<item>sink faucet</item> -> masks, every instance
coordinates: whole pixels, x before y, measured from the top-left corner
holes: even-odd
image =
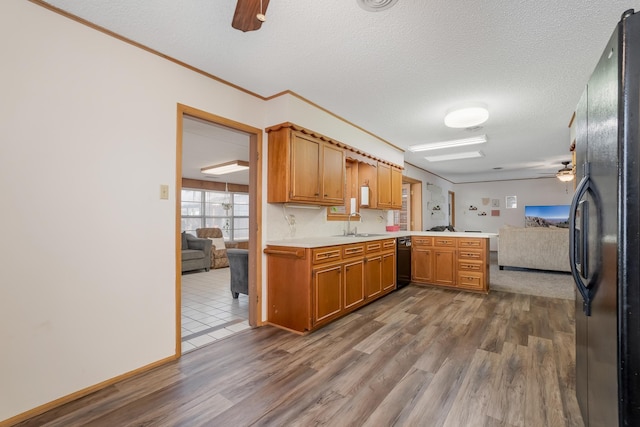
[[[346,233],[346,235],[352,235],[350,234],[356,235],[357,233],[357,228],[356,226],[354,230],[352,233],[351,228],[351,219],[352,217],[357,215],[358,217],[362,218],[360,213],[358,212],[353,212],[349,215],[348,219],[348,223]]]

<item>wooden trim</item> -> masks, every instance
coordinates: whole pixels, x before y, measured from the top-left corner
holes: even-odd
[[[320,110],[345,123],[356,128],[361,131],[394,148],[404,153],[406,150],[402,148],[397,146],[392,143],[369,131],[343,118],[313,102],[290,90],[286,90],[265,98],[263,99],[268,100],[275,99],[275,98],[286,95],[290,95]]]
[[[451,191],[448,191],[449,196],[451,201],[450,208],[451,209],[449,221],[449,225],[455,227],[455,192]]]
[[[266,100],[266,98],[248,90],[195,67],[144,45],[140,43],[125,37],[96,24],[68,12],[44,2],[43,0],[29,0],[30,2],[56,13],[74,21],[131,45],[141,49],[147,52],[160,57],[199,74],[216,81],[231,87],[235,89],[262,100]]]
[[[8,427],[24,421],[58,407],[83,397],[112,385],[123,380],[128,379],[157,367],[173,361],[177,359],[175,355],[157,361],[147,365],[109,379],[54,400],[2,421],[0,421],[0,427]]]
[[[349,125],[404,153],[405,150],[373,133],[349,121],[344,118],[290,90],[286,90],[267,97],[258,94],[186,63],[169,56],[147,46],[118,34],[94,23],[49,4],[41,0],[27,0],[32,3],[86,26],[107,35],[169,61],[211,79],[254,97],[264,101],[268,101],[288,94],[316,108]]]
[[[187,178],[181,178],[181,184],[182,188],[186,188],[206,190],[219,191],[225,191],[227,187],[230,192],[242,193],[249,193],[249,186],[242,184],[237,184],[221,182],[200,180]]]
[[[269,133],[273,131],[277,131],[283,128],[288,128],[316,138],[344,149],[352,152],[360,156],[367,157],[381,163],[390,165],[403,171],[404,167],[380,158],[336,140],[319,133],[289,122],[285,122],[265,128],[265,132]]]
[[[247,125],[191,107],[178,103],[178,118],[180,129],[183,116],[189,116],[247,133],[250,141],[249,148],[249,160],[250,164],[249,175],[249,217],[250,221],[249,232],[249,301],[255,302],[249,304],[249,326],[262,326],[262,226],[262,130],[251,126]],[[176,209],[176,239],[180,239],[180,202],[179,191],[177,186]],[[176,286],[177,292],[181,292],[181,278],[179,261],[176,265]],[[180,323],[181,315],[180,310],[177,310],[176,323],[176,339],[179,340],[181,327]],[[176,177],[182,177],[181,162],[176,165]],[[177,134],[177,143],[182,153],[182,133]],[[180,258],[180,245],[176,244],[176,260]],[[182,178],[177,178],[181,184]]]
[[[405,161],[404,163],[409,165],[413,167],[421,170],[434,176],[439,178],[452,184],[456,184],[454,182],[439,175],[425,169],[421,167],[415,165],[411,163]]]
[[[576,112],[574,111],[571,118],[569,123],[568,126],[570,129],[576,117]]]
[[[182,289],[181,252],[182,245],[181,236],[181,215],[182,165],[183,137],[183,112],[178,104],[176,122],[176,164],[175,201],[175,233],[174,231],[175,239],[175,324],[175,358],[181,357],[182,348],[181,301]]]

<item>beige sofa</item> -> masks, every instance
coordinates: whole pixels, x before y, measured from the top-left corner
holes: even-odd
[[[561,228],[533,227],[524,228],[508,226],[504,226],[499,230],[498,245],[498,264],[500,269],[507,267],[515,267],[544,270],[570,272],[569,257],[569,230]]]

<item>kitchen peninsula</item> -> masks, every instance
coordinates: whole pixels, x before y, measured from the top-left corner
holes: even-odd
[[[433,232],[404,232],[343,236],[312,237],[268,242],[264,251],[267,256],[268,323],[298,333],[306,333],[319,328],[391,292],[396,289],[396,237],[412,236],[412,259],[411,282],[415,284],[438,286],[459,290],[487,293],[489,289],[489,237],[495,237],[492,233]]]

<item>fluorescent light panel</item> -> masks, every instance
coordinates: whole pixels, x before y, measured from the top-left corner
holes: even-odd
[[[444,161],[455,160],[484,157],[484,154],[480,151],[473,151],[471,152],[465,152],[452,154],[432,156],[425,156],[424,158],[430,162],[435,162]]]
[[[249,164],[247,161],[237,160],[216,165],[201,168],[201,172],[205,174],[216,175],[221,175],[240,171],[245,170],[249,168]]]
[[[446,141],[416,145],[408,146],[409,151],[416,152],[433,150],[463,146],[479,144],[486,143],[486,135],[481,135],[479,136],[462,139]]]

